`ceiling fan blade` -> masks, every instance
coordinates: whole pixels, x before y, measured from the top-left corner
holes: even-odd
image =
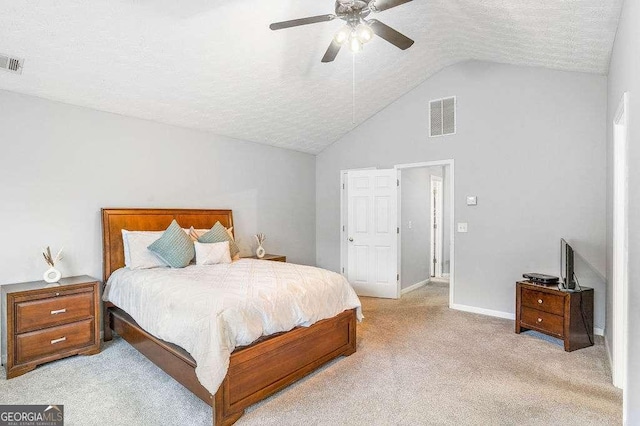
[[[414,44],[414,41],[392,28],[388,26],[377,20],[369,21],[371,28],[375,34],[402,50],[406,50]]]
[[[270,25],[270,30],[277,30],[316,23],[329,21],[333,20],[336,16],[332,14],[328,14],[326,15],[321,15],[310,17],[292,20],[274,23]]]
[[[322,59],[321,62],[325,63],[334,61],[339,51],[340,51],[341,45],[334,40],[333,40],[325,53],[325,54]]]
[[[373,0],[373,7],[369,7],[372,11],[379,12],[393,8],[409,2],[413,0]]]

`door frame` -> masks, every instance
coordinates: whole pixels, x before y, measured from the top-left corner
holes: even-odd
[[[450,238],[450,273],[449,278],[450,282],[449,287],[449,307],[451,308],[454,304],[455,272],[455,225],[454,221],[455,215],[455,172],[453,159],[446,159],[426,162],[402,164],[396,165],[393,167],[398,170],[413,168],[439,166],[449,166],[449,185],[450,209],[449,216]],[[401,271],[401,241],[402,231],[398,235],[398,271]],[[398,195],[398,218],[401,218],[401,198],[402,184],[400,184]],[[400,297],[400,284],[402,277],[398,283],[398,297]],[[398,174],[400,180],[401,173]]]
[[[443,192],[444,191],[443,176],[430,175],[429,188],[430,194],[429,198],[430,202],[430,240],[432,236],[434,238],[430,243],[430,255],[429,259],[430,263],[430,276],[434,278],[442,278],[443,274],[443,267],[442,263],[443,255],[444,231],[442,226],[443,220],[444,195],[442,192],[438,194],[438,200],[436,200],[434,204],[434,198],[432,193],[434,186],[434,182],[439,182]],[[433,225],[434,221],[440,225],[439,227],[434,230]],[[437,258],[437,266],[434,266],[433,259]],[[438,212],[437,207],[440,203],[440,209]],[[436,244],[436,249],[434,251],[434,241]]]
[[[367,167],[365,168],[345,169],[340,171],[340,270],[340,274],[346,277],[347,275],[346,268],[348,264],[348,248],[347,243],[348,223],[347,212],[348,200],[347,174],[349,171],[370,170],[376,170],[376,167]]]
[[[612,257],[613,281],[613,321],[612,376],[614,385],[623,390],[623,414],[627,399],[626,373],[628,366],[628,272],[628,235],[629,213],[628,204],[629,200],[628,189],[628,148],[629,144],[628,129],[628,116],[629,92],[624,92],[613,120],[613,249]]]

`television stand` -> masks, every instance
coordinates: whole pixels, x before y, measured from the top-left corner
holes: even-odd
[[[583,287],[579,290],[569,292],[560,290],[555,287],[540,285],[527,281],[518,281],[516,285],[516,310],[515,333],[527,330],[533,330],[564,340],[564,349],[568,352],[587,347],[592,346],[594,341],[593,320],[593,312],[594,292],[592,288]]]

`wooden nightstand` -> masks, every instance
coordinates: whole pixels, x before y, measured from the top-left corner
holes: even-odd
[[[265,254],[265,256],[261,259],[260,259],[256,256],[251,256],[247,258],[253,259],[266,260],[282,262],[286,262],[286,256],[284,255],[270,254]]]
[[[2,327],[2,359],[5,364],[7,379],[22,375],[44,363],[77,354],[90,355],[100,353],[99,307],[100,281],[88,276],[62,278],[58,283],[51,284],[41,281],[5,285],[1,286],[3,322]]]
[[[516,286],[516,315],[515,332],[519,333],[524,330],[531,329],[564,340],[564,351],[572,351],[593,345],[594,333],[593,317],[594,309],[594,289],[584,287],[579,291],[569,292],[561,291],[554,287],[547,287],[526,282],[518,282]]]

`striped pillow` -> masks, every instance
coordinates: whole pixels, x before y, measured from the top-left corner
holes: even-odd
[[[185,233],[174,219],[170,225],[161,237],[148,246],[148,249],[155,254],[168,265],[174,268],[182,268],[188,266],[195,254],[194,244],[190,237]]]
[[[239,253],[239,249],[237,245],[233,239],[229,235],[226,229],[220,222],[216,222],[216,223],[209,231],[202,235],[198,237],[198,242],[203,243],[217,243],[222,242],[229,241],[230,253],[232,258]]]

